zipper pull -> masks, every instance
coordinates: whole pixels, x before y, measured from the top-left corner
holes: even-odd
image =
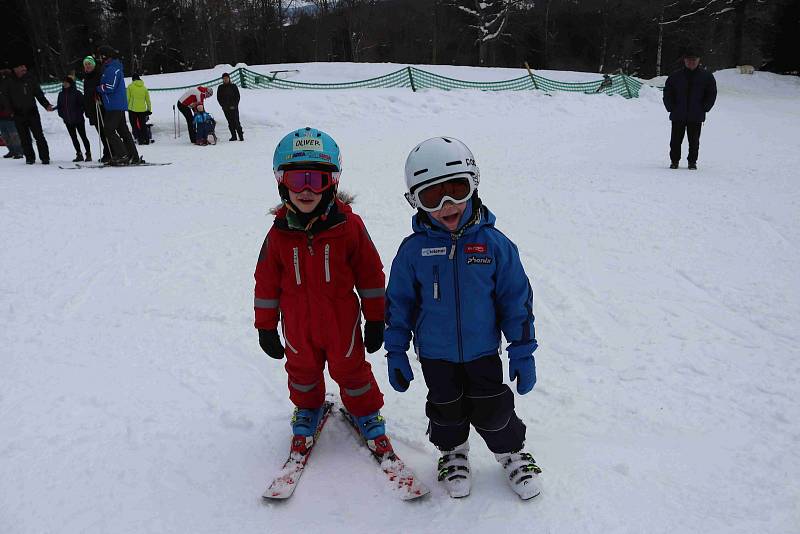
[[[310,255],[314,256],[313,245],[313,234],[309,233],[307,233],[307,247],[309,251]]]
[[[452,243],[450,252],[448,256],[450,260],[453,260],[455,255],[457,240],[458,238],[454,235],[456,234],[451,234]]]

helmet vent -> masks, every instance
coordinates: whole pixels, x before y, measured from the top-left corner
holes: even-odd
[[[447,162],[446,165],[447,166],[457,165],[462,164],[462,161],[460,160],[455,161]]]
[[[419,170],[415,172],[414,171],[414,176],[417,176],[426,172],[428,172],[428,169],[426,168],[424,169]]]
[[[444,137],[442,137],[443,140],[448,143],[451,143],[452,141]]]

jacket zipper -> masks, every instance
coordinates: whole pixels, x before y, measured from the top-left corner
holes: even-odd
[[[289,349],[296,354],[298,354],[298,352],[293,346],[289,340],[286,335],[286,331],[285,324],[283,320],[281,320],[282,331],[283,335],[284,341]]]
[[[329,263],[330,253],[330,244],[325,244],[324,255],[325,279],[326,283],[330,283],[330,267]]]
[[[351,342],[347,352],[344,357],[347,358],[351,356],[354,346],[355,337],[356,331],[358,327],[361,314],[361,306],[359,302],[358,308],[355,319],[355,324],[354,324],[351,336]]]
[[[454,273],[456,311],[457,329],[459,356],[459,362],[463,364],[462,330],[461,332],[460,301],[457,250],[458,236],[455,234],[451,234],[452,245],[449,258],[454,261],[453,267]]]
[[[433,296],[434,300],[440,300],[439,281],[439,270],[438,265],[433,265],[433,275],[434,279],[433,288]]]
[[[297,286],[301,285],[301,280],[299,264],[299,251],[298,247],[293,247],[293,259],[296,282]]]

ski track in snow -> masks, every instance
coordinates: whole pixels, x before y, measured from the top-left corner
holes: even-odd
[[[800,373],[799,207],[800,85],[796,79],[759,73],[749,78],[726,71],[717,74],[721,94],[703,129],[698,172],[666,169],[669,127],[658,92],[644,87],[638,101],[597,95],[386,90],[241,92],[245,143],[228,143],[225,119],[214,99],[207,108],[218,120],[219,145],[202,148],[172,137],[171,107],[179,93],[153,93],[156,144],[139,148],[147,160],[175,162],[169,167],[65,171],[56,166],[74,157],[66,130],[55,114],[42,113],[54,165],[29,167],[6,159],[0,165],[0,223],[5,232],[0,267],[0,532],[346,532],[378,528],[383,532],[797,532],[800,524],[800,434],[796,378]],[[450,500],[436,482],[436,452],[425,436],[425,389],[418,361],[411,362],[416,378],[405,395],[390,390],[382,352],[369,357],[386,398],[384,413],[398,453],[432,492],[416,502],[401,502],[387,490],[384,477],[344,422],[332,414],[292,500],[264,505],[259,497],[288,454],[290,409],[283,366],[260,353],[252,323],[253,268],[278,195],[271,169],[272,149],[283,133],[309,124],[331,133],[343,150],[342,188],[357,194],[356,204],[384,260],[386,271],[402,238],[409,234],[411,212],[403,198],[403,161],[414,144],[433,135],[455,135],[472,147],[482,171],[481,196],[498,217],[498,226],[517,243],[536,295],[538,385],[515,402],[528,428],[527,446],[543,469],[544,493],[529,503],[518,501],[477,433],[472,435],[473,492],[467,499]],[[300,65],[304,80],[357,79],[392,71],[394,65]],[[507,70],[440,67],[440,72],[465,79],[508,79]],[[154,87],[213,77],[209,72],[144,77]],[[591,76],[565,72],[561,79]]]

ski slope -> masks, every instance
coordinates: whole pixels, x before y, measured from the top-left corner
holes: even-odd
[[[795,533],[800,531],[800,390],[800,225],[800,80],[763,73],[743,77],[731,70],[716,73],[720,96],[703,129],[698,172],[667,169],[669,125],[657,91],[646,87],[636,101],[602,95],[389,90],[309,91],[241,91],[245,143],[228,143],[225,119],[214,98],[206,108],[218,121],[219,145],[191,147],[185,134],[173,140],[172,105],[180,93],[152,93],[156,144],[139,148],[146,160],[174,163],[167,167],[59,170],[74,154],[66,130],[55,114],[42,113],[54,165],[28,167],[19,160],[0,160],[0,465],[0,533],[283,533],[312,532]],[[343,150],[342,188],[357,194],[356,204],[388,268],[400,242],[409,232],[412,212],[403,198],[403,160],[417,142],[436,135],[454,135],[471,146],[482,172],[481,198],[498,216],[498,226],[517,243],[536,295],[538,382],[533,392],[515,401],[528,430],[527,446],[543,469],[544,494],[523,503],[507,487],[500,468],[476,433],[472,435],[473,492],[467,499],[452,500],[436,485],[436,451],[426,438],[425,389],[419,364],[412,362],[416,378],[404,395],[390,389],[382,352],[369,357],[385,395],[387,427],[399,453],[433,491],[421,502],[401,502],[388,491],[376,466],[341,419],[329,420],[295,496],[286,503],[264,504],[260,495],[285,458],[291,432],[284,366],[261,353],[253,325],[253,268],[278,195],[271,169],[272,150],[282,134],[309,124],[332,134]],[[398,65],[300,64],[299,81],[359,80],[398,69]],[[425,66],[430,70],[465,79],[500,80],[520,75],[518,70]],[[218,70],[143,77],[150,87],[167,87],[210,79]],[[562,80],[596,79],[591,73],[541,73]]]

